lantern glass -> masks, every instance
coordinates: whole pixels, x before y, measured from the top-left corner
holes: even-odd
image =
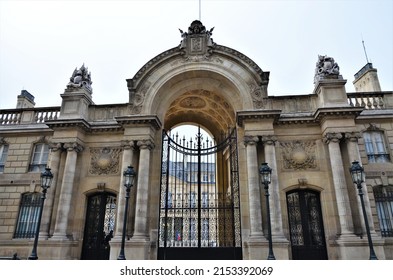
[[[262,163],[259,169],[260,176],[261,182],[261,183],[265,185],[266,184],[270,184],[271,180],[271,174],[272,170],[268,165],[267,163]]]
[[[41,173],[41,187],[46,190],[50,188],[53,178],[53,174],[51,173],[51,169],[48,167],[46,167],[44,172]]]
[[[359,185],[363,182],[364,182],[364,170],[362,166],[360,165],[358,161],[354,161],[353,163],[352,161],[352,167],[351,165],[350,172],[352,177],[353,183]]]
[[[126,170],[125,170],[123,174],[124,176],[124,185],[127,187],[132,187],[134,183],[136,173],[133,167],[132,166],[128,166]]]

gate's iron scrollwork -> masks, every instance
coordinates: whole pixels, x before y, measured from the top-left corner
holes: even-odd
[[[241,259],[240,201],[239,196],[238,165],[236,131],[234,130],[219,144],[214,146],[211,140],[205,139],[198,128],[198,132],[194,140],[186,141],[185,137],[179,138],[177,134],[174,139],[164,131],[163,135],[161,179],[160,214],[158,259],[211,259],[215,258],[222,259]]]

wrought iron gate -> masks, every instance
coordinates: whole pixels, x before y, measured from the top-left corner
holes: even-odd
[[[240,209],[237,148],[236,132],[234,129],[220,144],[215,145],[201,134],[199,128],[195,140],[186,141],[185,137],[179,138],[177,134],[174,139],[164,131],[163,134],[161,180],[160,215],[158,254],[158,259],[242,259],[240,219]]]
[[[319,193],[311,190],[297,190],[287,194],[287,202],[292,252],[292,258],[296,260],[323,260],[327,259],[327,254],[325,238],[322,217]]]
[[[81,259],[90,260],[109,260],[110,247],[109,242],[112,237],[115,224],[116,210],[116,196],[110,193],[104,192],[89,196],[88,201],[83,244],[82,249],[82,255]]]

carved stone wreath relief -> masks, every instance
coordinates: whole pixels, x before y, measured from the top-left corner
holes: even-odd
[[[121,148],[110,148],[104,147],[106,148],[91,148],[90,153],[91,157],[90,162],[89,174],[94,175],[103,175],[118,174],[120,166],[120,160]]]
[[[282,155],[283,163],[283,168],[290,170],[296,170],[315,169],[317,168],[316,153],[316,145],[314,141],[292,141],[290,142],[280,142],[280,146]]]

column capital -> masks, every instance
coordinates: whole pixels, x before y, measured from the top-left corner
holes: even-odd
[[[148,149],[150,150],[154,148],[155,147],[153,141],[149,139],[143,139],[145,140],[141,140],[137,141],[137,145],[139,148],[140,149]]]
[[[331,142],[338,143],[343,138],[342,133],[330,132],[329,132],[325,134],[323,138],[324,143],[329,144]]]
[[[275,145],[275,144],[277,141],[277,137],[273,135],[265,135],[263,136],[262,137],[262,143],[265,145]]]
[[[245,137],[244,135],[243,141],[246,146],[249,145],[256,145],[256,144],[259,140],[258,136],[254,136],[246,135]]]
[[[133,140],[122,140],[121,143],[121,148],[123,148],[125,150],[132,149],[132,151],[135,147],[135,144]]]
[[[63,147],[62,143],[55,143],[51,142],[50,144],[49,142],[49,149],[53,152],[57,152],[62,150],[63,148]]]
[[[361,137],[362,137],[360,132],[348,132],[344,134],[344,138],[349,141],[352,142],[356,142],[356,144]]]
[[[71,142],[67,143],[64,143],[64,149],[66,149],[68,151],[74,151],[78,153],[78,152],[82,152],[84,148],[82,145],[76,142]]]

